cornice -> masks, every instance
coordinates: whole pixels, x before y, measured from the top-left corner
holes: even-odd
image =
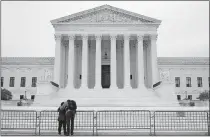
[[[53,65],[54,63],[54,57],[1,57],[1,65]],[[209,58],[207,57],[158,57],[157,62],[158,60],[158,65],[208,65],[209,67]]]
[[[158,57],[158,65],[209,65],[209,58],[207,57]]]
[[[54,63],[54,57],[1,57],[1,65],[53,65]]]

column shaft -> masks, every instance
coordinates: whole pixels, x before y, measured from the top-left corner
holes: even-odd
[[[75,59],[75,45],[74,43],[75,37],[74,35],[70,35],[68,36],[69,40],[69,48],[68,63],[68,86],[66,87],[73,88],[74,88],[74,77],[75,61],[74,63]]]
[[[151,38],[151,53],[150,51],[151,57],[152,71],[152,84],[154,84],[158,82],[159,80],[159,75],[157,63],[157,49],[156,45],[157,35],[152,35]]]
[[[111,38],[111,84],[110,88],[117,88],[117,86],[116,81],[117,83],[116,78],[116,74],[117,76],[116,69],[116,35],[112,35],[110,36]]]
[[[144,83],[144,63],[143,48],[143,37],[142,35],[138,35],[137,38],[138,42],[137,51],[137,59],[138,63],[137,61],[138,67],[137,66],[138,70],[137,68],[138,71],[138,88],[143,87],[141,86],[145,86]]]
[[[61,69],[61,36],[60,34],[56,34],[55,35],[54,34],[56,43],[55,50],[55,56],[54,71],[54,82],[58,84],[60,87],[60,81],[61,71],[60,67]]]
[[[82,79],[81,88],[88,88],[87,75],[88,77],[88,65],[87,67],[88,63],[88,36],[84,35],[82,37],[83,40],[82,44],[83,42],[82,49]]]
[[[130,50],[129,46],[130,47],[129,45],[130,37],[129,35],[125,35],[124,38],[124,88],[128,88],[132,87],[130,85]]]
[[[95,89],[101,89],[102,88],[101,83],[101,40],[102,36],[98,35],[96,37],[95,35],[96,41],[96,64],[95,62],[96,66],[96,70],[95,77],[96,75],[95,84]]]

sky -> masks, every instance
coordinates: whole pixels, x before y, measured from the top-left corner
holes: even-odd
[[[209,57],[209,2],[207,1],[156,1],[60,1],[21,1],[12,2],[8,1],[1,1],[1,53],[2,57],[54,57],[55,51],[54,29],[50,22],[51,20],[92,8],[106,4],[150,17],[162,20],[162,22],[158,29],[157,50],[157,57]]]

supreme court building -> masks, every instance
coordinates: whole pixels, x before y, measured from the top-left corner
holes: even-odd
[[[162,21],[107,5],[103,5],[98,7],[53,20],[51,22],[55,30],[55,57],[42,57],[38,58],[30,57],[25,58],[21,57],[2,58],[2,68],[1,87],[5,88],[11,91],[14,96],[14,100],[19,99],[20,96],[35,97],[34,103],[43,106],[56,106],[67,99],[74,99],[79,106],[126,106],[152,106],[156,105],[163,106],[175,106],[177,100],[181,100],[185,98],[196,100],[200,93],[209,89],[210,84],[209,71],[209,58],[200,58],[194,57],[190,58],[184,57],[161,57],[157,58],[157,30]],[[49,81],[53,81],[60,86],[56,90]],[[163,81],[156,89],[152,86],[159,81]]]
[[[60,88],[91,89],[102,89],[106,88],[115,89],[120,89],[129,88],[136,89],[141,87],[152,88],[153,84],[159,81],[159,75],[157,65],[157,47],[156,43],[157,39],[157,30],[161,22],[160,20],[155,19],[138,14],[127,11],[107,5],[103,5],[95,8],[50,21],[55,29],[56,50],[54,68],[54,81],[60,85]]]

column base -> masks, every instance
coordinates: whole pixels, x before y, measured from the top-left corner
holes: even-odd
[[[110,89],[115,90],[119,88],[116,86],[110,86],[109,90]]]
[[[124,89],[129,90],[132,90],[132,87],[130,86],[124,86],[123,90]]]
[[[84,85],[81,85],[80,89],[86,90],[90,89],[86,86]]]
[[[94,90],[102,90],[102,87],[96,86],[98,87],[94,87]]]
[[[142,90],[146,91],[145,90],[147,89],[145,85],[143,84],[139,84],[137,89]]]

